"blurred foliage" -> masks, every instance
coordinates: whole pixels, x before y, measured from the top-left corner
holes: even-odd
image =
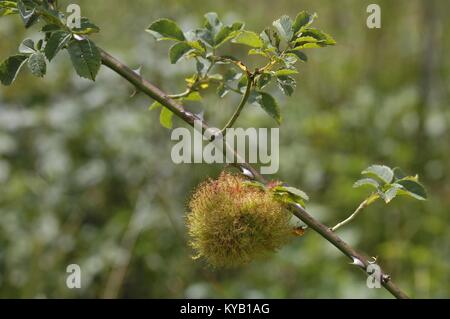
[[[187,244],[185,221],[186,202],[195,185],[208,176],[217,176],[222,168],[218,165],[173,165],[170,158],[171,143],[169,131],[159,126],[159,114],[147,111],[150,100],[141,95],[131,98],[132,87],[108,70],[102,69],[95,84],[76,77],[67,55],[61,54],[52,63],[43,81],[23,71],[13,86],[0,89],[0,297],[269,297],[273,298],[350,297],[391,297],[383,289],[367,289],[364,275],[319,235],[309,231],[272,257],[235,270],[212,270],[200,262],[190,259],[193,253]],[[351,244],[373,256],[412,297],[450,297],[450,214],[449,90],[450,60],[446,57],[450,47],[450,22],[446,17],[450,3],[444,0],[378,1],[382,9],[382,29],[366,28],[368,1],[346,0],[300,1],[183,1],[167,0],[103,1],[79,1],[84,15],[90,17],[103,31],[92,39],[135,68],[142,65],[145,76],[170,93],[179,92],[184,85],[183,79],[190,67],[189,62],[172,67],[167,56],[168,47],[158,44],[144,31],[150,22],[161,17],[172,18],[187,28],[195,26],[206,11],[217,11],[226,22],[243,20],[254,30],[261,29],[277,17],[305,10],[319,13],[318,27],[331,33],[338,42],[337,46],[310,54],[309,63],[301,67],[297,91],[292,98],[278,97],[285,119],[281,127],[280,171],[277,177],[305,190],[311,197],[308,207],[314,216],[330,226],[347,217],[367,194],[367,190],[351,188],[363,168],[374,162],[401,167],[408,173],[418,173],[429,194],[428,202],[419,202],[401,198],[387,206],[379,200],[338,233]],[[0,18],[0,55],[2,59],[14,53],[24,36],[37,38],[36,30],[25,32],[18,18]],[[226,99],[220,102],[212,95],[204,101],[205,115],[210,123],[222,123],[232,113],[235,103]],[[269,127],[274,124],[264,113],[245,109],[237,125]],[[72,263],[80,264],[82,271],[82,289],[69,290],[66,286],[66,266]],[[173,125],[183,125],[178,119]]]

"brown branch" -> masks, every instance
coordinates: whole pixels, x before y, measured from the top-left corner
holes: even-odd
[[[157,101],[170,110],[185,122],[193,126],[195,121],[201,121],[203,131],[209,128],[205,121],[193,114],[185,110],[183,106],[179,104],[158,88],[144,79],[130,68],[125,65],[100,48],[103,64],[117,73],[145,94]],[[357,266],[365,272],[370,263],[368,258],[357,252],[348,244],[339,237],[326,226],[314,218],[303,208],[299,205],[292,205],[291,208],[293,214],[337,248],[345,255],[351,259],[353,264]],[[409,297],[398,287],[394,283],[390,278],[390,276],[382,272],[381,277],[381,284],[395,297],[401,299],[405,299]],[[250,173],[252,178],[261,182],[266,183],[265,179],[257,170],[247,163],[233,150],[232,150],[238,160],[234,165],[244,172]],[[224,141],[227,150],[231,150],[230,146]]]

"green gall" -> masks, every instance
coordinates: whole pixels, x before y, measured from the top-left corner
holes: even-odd
[[[214,267],[235,267],[246,264],[256,258],[265,256],[277,250],[292,237],[292,226],[290,222],[291,214],[284,208],[282,204],[274,198],[273,193],[268,190],[246,185],[244,178],[227,173],[222,173],[218,179],[214,180],[210,179],[198,186],[189,202],[189,212],[187,216],[187,226],[191,239],[190,244],[197,254],[194,258],[205,258],[208,263]]]

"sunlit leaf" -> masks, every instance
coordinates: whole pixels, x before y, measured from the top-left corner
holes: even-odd
[[[231,41],[239,44],[243,44],[251,47],[260,48],[263,46],[263,42],[259,36],[259,35],[254,32],[250,31],[242,31]]]
[[[362,171],[362,174],[375,176],[379,178],[386,183],[391,183],[394,176],[392,169],[387,166],[381,165],[373,165]]]
[[[155,36],[159,40],[173,40],[184,41],[185,39],[183,32],[176,23],[172,20],[163,18],[165,19],[159,19],[154,22],[145,30]]]

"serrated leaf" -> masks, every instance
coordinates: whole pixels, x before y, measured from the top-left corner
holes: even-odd
[[[162,126],[168,129],[171,129],[173,126],[173,112],[167,108],[163,107],[161,110],[160,117],[160,122]]]
[[[254,32],[250,31],[241,31],[232,41],[233,43],[242,44],[252,47],[259,48],[263,47],[263,42],[259,35]]]
[[[354,183],[353,187],[356,188],[366,185],[368,185],[372,186],[377,189],[380,187],[380,184],[375,180],[371,178],[364,178],[359,180]]]
[[[290,41],[294,34],[292,27],[292,20],[289,16],[285,15],[279,19],[273,22],[273,26],[276,28],[282,39],[283,39],[288,42]]]
[[[8,86],[12,84],[16,78],[18,73],[23,65],[27,60],[29,56],[22,54],[18,54],[20,55],[15,55],[8,58],[3,61],[0,65],[0,80],[2,84]]]
[[[293,93],[296,87],[296,83],[295,79],[289,76],[278,76],[277,78],[277,82],[278,86],[283,93],[288,96],[291,96]]]
[[[371,175],[376,176],[386,183],[388,184],[391,183],[394,176],[392,169],[387,166],[383,165],[373,165],[362,171],[362,173],[360,174]]]
[[[427,198],[427,194],[425,188],[418,182],[413,180],[407,179],[402,179],[404,180],[399,180],[393,185],[397,184],[401,186],[403,191],[398,193],[404,195],[408,195],[419,200],[424,200]]]
[[[90,40],[86,38],[80,40],[72,40],[69,44],[68,49],[71,59],[73,65],[76,71],[79,76],[85,78],[95,81],[96,76],[100,68],[101,64],[101,56],[99,51],[95,44]]]
[[[185,42],[178,42],[173,45],[169,50],[169,55],[170,61],[173,65],[174,64],[182,57],[187,53],[193,49],[190,45]]]
[[[100,28],[96,25],[91,22],[90,21],[90,20],[84,17],[83,16],[80,20],[80,27],[78,28],[72,28],[72,32],[76,34],[82,35],[86,35],[94,33],[98,33],[100,30]]]
[[[46,63],[44,55],[40,52],[35,53],[31,54],[28,60],[28,67],[33,75],[37,77],[43,77],[46,73]]]
[[[50,38],[49,38],[45,47],[44,52],[48,60],[51,61],[58,53],[58,52],[66,46],[70,40],[72,36],[70,33],[63,31],[54,31],[56,32],[52,32]]]
[[[276,101],[270,94],[263,92],[257,92],[257,95],[255,103],[256,103],[269,115],[273,118],[275,119],[278,124],[281,124],[281,114],[280,109]]]
[[[302,27],[304,27],[308,26],[313,22],[315,17],[316,17],[316,14],[311,14],[306,11],[301,11],[296,17],[293,24],[292,28],[294,33],[296,33],[300,31]]]
[[[149,32],[155,36],[157,40],[173,40],[184,41],[185,39],[183,32],[177,24],[172,20],[163,18],[165,19],[159,19],[154,22],[148,27],[146,31]]]

